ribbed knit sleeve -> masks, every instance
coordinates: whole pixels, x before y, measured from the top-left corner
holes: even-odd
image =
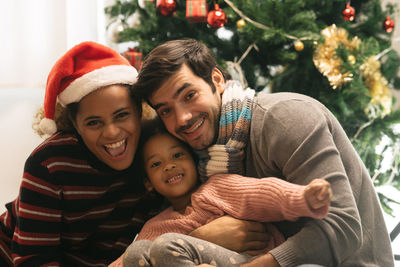
[[[191,198],[197,200],[192,203],[197,203],[204,209],[215,211],[222,210],[226,213],[236,218],[264,222],[268,222],[286,220],[295,220],[300,217],[305,216],[315,218],[323,218],[327,213],[329,208],[329,204],[315,211],[311,211],[308,206],[304,197],[304,192],[305,186],[290,183],[278,178],[264,178],[260,179],[241,176],[233,174],[220,174],[210,177],[206,184],[201,187]]]
[[[205,224],[208,219],[212,219],[217,218],[213,214],[197,209],[195,210],[191,207],[187,207],[185,214],[180,214],[172,209],[174,208],[170,207],[165,210],[145,223],[136,240],[141,240],[143,239],[152,241],[159,236],[165,233],[169,233],[171,232],[185,234],[189,234],[195,229]]]

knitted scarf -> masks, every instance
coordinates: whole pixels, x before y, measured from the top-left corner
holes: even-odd
[[[206,181],[211,175],[219,173],[228,173],[243,174],[244,170],[244,150],[247,144],[249,134],[249,130],[252,112],[252,105],[255,91],[249,88],[243,89],[239,82],[230,80],[225,85],[226,87],[222,96],[221,111],[220,117],[218,138],[215,144],[204,150],[196,151],[199,158],[199,162],[198,167],[200,178],[202,182]]]

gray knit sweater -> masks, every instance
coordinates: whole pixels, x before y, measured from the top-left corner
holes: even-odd
[[[284,222],[278,224],[279,229],[288,237],[287,241],[270,252],[281,266],[296,266],[300,264],[313,263],[328,266],[369,266],[390,267],[394,265],[390,241],[379,202],[368,172],[336,118],[320,103],[307,96],[291,93],[279,93],[271,94],[259,93],[255,99],[250,131],[250,142],[247,147],[246,156],[246,175],[256,177],[276,176],[298,184],[306,184],[316,178],[325,179],[331,183],[333,195],[330,211],[325,219],[317,220],[303,218],[294,223]]]

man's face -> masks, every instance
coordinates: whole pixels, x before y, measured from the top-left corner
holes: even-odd
[[[211,86],[202,79],[194,74],[189,67],[184,64],[179,71],[166,80],[161,87],[150,96],[149,101],[156,110],[169,132],[173,135],[187,143],[196,150],[201,150],[206,148],[213,144],[217,136],[221,103],[221,95],[224,90],[224,79],[222,74],[216,67],[213,71],[212,78],[216,91],[213,92]]]

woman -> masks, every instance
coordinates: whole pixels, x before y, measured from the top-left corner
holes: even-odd
[[[105,266],[117,258],[125,250],[150,214],[158,208],[160,201],[147,195],[141,179],[135,179],[134,159],[140,133],[141,108],[138,101],[132,96],[130,87],[136,80],[137,71],[122,57],[114,50],[93,42],[84,42],[72,48],[56,62],[48,77],[44,106],[44,117],[37,128],[38,133],[51,135],[33,151],[26,161],[18,198],[5,206],[7,210],[0,218],[0,266]]]

